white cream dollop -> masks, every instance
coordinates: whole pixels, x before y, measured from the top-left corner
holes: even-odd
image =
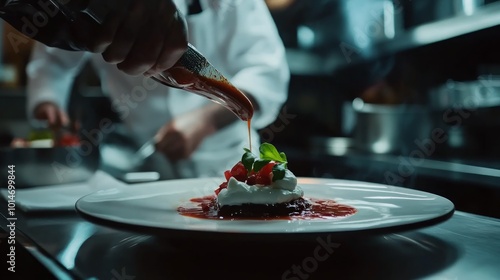
[[[287,169],[283,179],[275,181],[271,185],[267,186],[249,185],[243,182],[238,181],[233,176],[229,179],[227,188],[221,190],[217,197],[217,201],[220,206],[229,205],[256,204],[268,204],[285,203],[303,196],[303,191],[297,184],[297,178],[292,172]]]

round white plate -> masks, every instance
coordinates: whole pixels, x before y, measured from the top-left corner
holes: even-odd
[[[76,210],[86,218],[100,224],[153,233],[182,234],[216,234],[239,233],[256,235],[263,234],[282,234],[286,233],[303,234],[316,234],[320,233],[337,234],[370,233],[391,232],[412,229],[432,225],[445,220],[452,216],[454,209],[454,204],[447,199],[433,194],[411,189],[364,182],[330,179],[308,178],[299,178],[299,185],[303,188],[306,198],[329,199],[355,207],[358,213],[347,217],[324,220],[214,220],[193,218],[180,215],[177,211],[177,207],[187,204],[191,198],[211,195],[220,183],[221,178],[174,180],[128,186],[124,188],[99,191],[81,198],[76,203]]]

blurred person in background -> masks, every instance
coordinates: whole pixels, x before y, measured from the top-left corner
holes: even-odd
[[[118,114],[123,125],[122,129],[115,132],[131,139],[135,149],[153,138],[157,152],[153,158],[155,171],[160,172],[161,179],[218,176],[240,159],[244,147],[249,147],[247,123],[238,120],[234,114],[225,108],[203,97],[180,90],[157,84],[143,75],[129,75],[142,73],[151,74],[145,66],[137,71],[114,66],[119,59],[111,59],[104,54],[68,51],[37,44],[34,48],[31,59],[27,67],[28,81],[28,114],[33,118],[47,122],[48,126],[56,130],[68,124],[67,102],[74,79],[86,63],[90,61],[101,80],[102,90],[111,100],[113,110]],[[224,0],[175,0],[176,8],[186,17],[188,40],[224,75],[250,98],[255,108],[251,129],[252,147],[258,147],[259,139],[257,131],[274,121],[287,97],[289,71],[286,63],[284,47],[265,2],[261,0],[235,1]],[[158,40],[140,41],[142,46],[150,46],[150,52],[158,52]],[[151,54],[147,51],[133,54],[146,57]],[[113,165],[113,159],[102,158],[108,164]],[[140,60],[129,55],[128,59]],[[161,25],[154,28],[162,29]]]

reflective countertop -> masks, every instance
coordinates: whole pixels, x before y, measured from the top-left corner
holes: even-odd
[[[497,236],[500,231],[500,220],[461,212],[457,212],[448,220],[440,224],[418,230],[373,236],[363,236],[350,239],[335,240],[329,236],[318,237],[315,241],[300,243],[252,243],[214,244],[209,240],[171,240],[167,238],[125,231],[94,224],[83,219],[75,212],[23,213],[17,210],[16,231],[17,246],[24,246],[30,253],[59,279],[195,279],[216,277],[222,279],[433,279],[500,279],[500,267],[498,261],[500,254],[500,243]],[[1,227],[8,233],[6,216],[7,206],[6,200],[0,199]]]

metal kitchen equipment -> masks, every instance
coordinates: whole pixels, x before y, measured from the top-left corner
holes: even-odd
[[[4,147],[0,148],[0,162],[5,168],[10,165],[15,165],[15,183],[17,188],[23,188],[81,182],[88,180],[98,168],[99,162],[98,153],[89,152],[88,147],[84,148],[81,146],[67,146],[65,147],[41,148],[18,148]],[[0,176],[0,179],[4,182],[8,181],[8,174],[5,170]]]
[[[109,174],[128,183],[135,183],[139,182],[152,181],[176,178],[180,178],[176,165],[168,160],[162,155],[155,153],[155,140],[151,139],[147,141],[138,148],[138,145],[128,137],[119,132],[107,134],[99,148],[100,156],[101,154],[100,168]]]
[[[403,1],[406,16],[405,17],[405,27],[410,28],[431,22],[437,21],[459,16],[468,16],[472,15],[485,6],[498,0],[420,0],[418,1]]]
[[[500,150],[497,146],[499,139],[495,132],[500,126],[500,76],[490,75],[477,77],[479,79],[468,81],[459,81],[449,80],[445,83],[429,91],[428,97],[429,107],[431,111],[433,126],[442,128],[446,130],[448,135],[447,141],[443,146],[443,152],[450,154],[468,156],[476,156],[498,154]]]
[[[377,51],[377,43],[396,38],[403,30],[403,7],[399,1],[385,0],[357,0],[355,1],[340,1],[343,14],[339,15],[344,18],[342,36],[344,44],[352,45],[349,50],[369,56]]]
[[[462,108],[474,110],[476,109],[500,106],[500,76],[482,76],[477,79],[478,80],[462,82],[451,80],[449,80],[444,84],[432,90],[429,95],[430,103],[434,109],[443,110],[451,108]]]
[[[355,98],[352,104],[355,114],[355,121],[353,133],[353,147],[362,151],[378,154],[398,153],[414,149],[415,144],[415,140],[428,138],[431,130],[431,125],[428,110],[422,106],[405,104],[389,105],[374,104],[366,103],[360,98]]]

